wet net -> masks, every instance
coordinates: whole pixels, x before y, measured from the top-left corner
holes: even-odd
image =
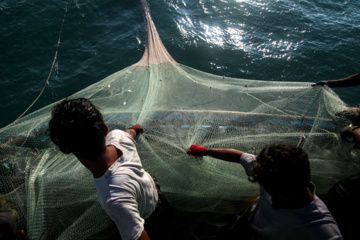
[[[317,195],[322,196],[339,180],[360,171],[359,153],[352,150],[352,146],[339,139],[339,131],[350,122],[337,115],[347,107],[329,87],[311,87],[311,83],[258,81],[211,75],[177,63],[171,57],[163,46],[151,19],[146,3],[142,2],[147,32],[146,48],[142,59],[137,63],[124,69],[73,95],[69,98],[85,97],[90,99],[102,112],[109,129],[124,129],[135,124],[141,124],[145,132],[137,139],[137,148],[145,169],[156,176],[165,195],[172,206],[182,211],[205,215],[209,224],[222,225],[220,216],[238,213],[247,208],[258,194],[258,185],[249,182],[240,164],[230,163],[206,157],[197,158],[185,154],[191,144],[199,144],[206,147],[223,148],[233,148],[256,154],[265,146],[275,143],[284,143],[302,147],[309,154],[312,171],[312,181],[317,185]],[[105,239],[109,237],[110,220],[97,201],[96,192],[91,173],[72,155],[64,155],[52,143],[47,133],[48,122],[55,103],[22,118],[16,122],[0,130],[0,208],[11,210],[20,228],[25,229],[30,239]]]

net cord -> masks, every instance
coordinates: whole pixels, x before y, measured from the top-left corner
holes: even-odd
[[[71,5],[72,1],[73,0],[70,0],[65,10],[65,12],[64,17],[63,17],[61,26],[57,43],[57,45],[54,58],[51,66],[50,71],[44,85],[42,89],[36,98],[24,112],[16,119],[11,123],[13,124],[17,121],[28,112],[31,107],[36,103],[39,98],[40,98],[49,82],[49,80],[52,74],[54,66],[56,62],[59,48],[60,44],[61,35],[62,33],[65,20],[67,13]]]

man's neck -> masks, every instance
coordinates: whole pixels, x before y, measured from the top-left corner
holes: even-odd
[[[308,186],[307,188],[302,191],[299,191],[298,193],[290,195],[280,194],[272,195],[272,204],[273,208],[278,209],[282,208],[285,209],[299,209],[308,206],[314,198],[313,193]]]
[[[79,161],[88,169],[90,170],[93,175],[94,178],[98,178],[104,175],[105,173],[111,166],[122,154],[122,152],[114,147],[113,145],[108,145],[110,146],[107,146],[105,151],[103,155],[101,155],[98,159],[94,160],[84,159],[86,158],[79,158],[78,156]]]

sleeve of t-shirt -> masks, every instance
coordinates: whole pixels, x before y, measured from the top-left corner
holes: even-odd
[[[307,227],[303,229],[303,233],[302,233],[305,238],[303,239],[316,239],[337,240],[342,240],[343,238],[337,225],[334,221],[330,221],[322,220],[321,221],[313,222],[309,223]]]
[[[116,225],[120,233],[122,240],[137,240],[141,235],[144,229],[144,219],[141,217],[137,207],[137,203],[133,196],[130,192],[122,191],[121,198],[117,197],[118,198],[110,199],[106,204],[106,211],[110,217]]]
[[[127,147],[125,148],[130,148],[131,150],[135,148],[136,150],[136,145],[135,147],[136,142],[131,136],[130,134],[124,131],[116,129],[117,130],[113,130],[107,134],[106,139],[106,145],[113,145],[118,148],[120,148],[120,145],[123,145]]]
[[[240,158],[240,163],[244,168],[248,176],[250,176],[252,173],[253,167],[255,166],[256,162],[256,155],[251,154],[247,153],[243,153]]]

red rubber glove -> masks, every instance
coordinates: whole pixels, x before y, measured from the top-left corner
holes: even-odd
[[[187,154],[197,156],[204,156],[205,154],[205,152],[204,151],[208,148],[203,147],[199,145],[191,145],[190,151],[189,149],[187,152]]]
[[[143,127],[142,129],[141,125],[135,125],[131,127],[130,128],[130,129],[134,129],[135,130],[137,134],[139,134],[143,133]]]

